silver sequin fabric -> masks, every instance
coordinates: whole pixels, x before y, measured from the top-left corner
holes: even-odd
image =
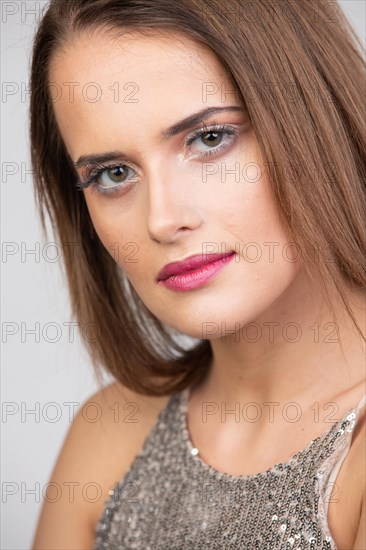
[[[344,450],[349,445],[359,412],[358,408],[353,409],[285,463],[279,463],[264,472],[247,476],[234,476],[217,470],[200,459],[198,450],[192,447],[186,421],[188,389],[172,395],[160,413],[154,426],[146,438],[142,448],[133,461],[124,477],[111,488],[95,530],[94,550],[311,550],[315,549],[338,550],[327,525],[327,502],[336,498],[337,491],[331,496],[333,484],[328,482],[331,471]]]

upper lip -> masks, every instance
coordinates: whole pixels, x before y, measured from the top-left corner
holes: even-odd
[[[202,253],[188,257],[182,261],[174,262],[168,264],[163,267],[159,272],[157,276],[157,280],[163,280],[168,278],[168,277],[192,271],[210,263],[214,261],[220,260],[235,253],[231,251],[224,253],[214,253],[208,254]]]

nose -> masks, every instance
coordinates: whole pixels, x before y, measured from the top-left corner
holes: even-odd
[[[193,199],[189,184],[183,174],[177,174],[169,176],[165,173],[163,177],[161,169],[158,175],[150,176],[147,185],[147,230],[151,239],[160,243],[167,244],[174,241],[181,235],[197,228],[201,225],[202,221],[198,205],[193,203]]]

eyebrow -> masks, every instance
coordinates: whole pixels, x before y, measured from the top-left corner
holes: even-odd
[[[210,107],[193,114],[170,127],[161,131],[161,135],[163,139],[168,139],[178,134],[187,129],[191,128],[195,125],[201,122],[207,117],[220,112],[226,112],[230,111],[241,112],[245,112],[245,108],[238,106],[228,106],[226,107]],[[80,168],[88,164],[97,164],[108,161],[117,159],[126,155],[120,151],[115,151],[103,154],[93,154],[80,156],[74,164],[76,169]]]
[[[193,114],[179,122],[161,132],[163,138],[167,139],[176,135],[185,130],[190,128],[199,123],[209,116],[210,116],[219,112],[234,111],[244,111],[243,107],[235,106],[229,106],[227,107],[210,107],[198,112]]]

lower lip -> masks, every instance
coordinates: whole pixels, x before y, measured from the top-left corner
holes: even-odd
[[[164,280],[158,281],[158,284],[162,285],[170,289],[178,291],[185,291],[195,289],[203,286],[207,283],[227,265],[234,257],[235,253],[224,258],[207,264],[193,271],[172,276]]]

